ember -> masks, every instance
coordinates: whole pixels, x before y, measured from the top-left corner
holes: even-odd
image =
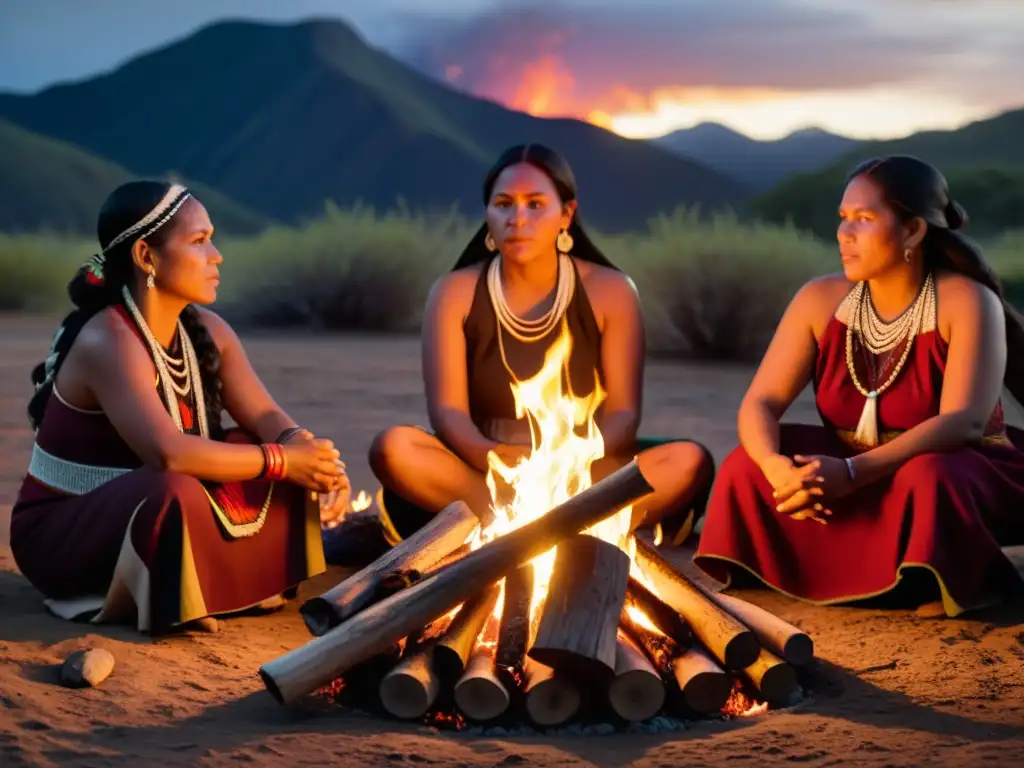
[[[722,714],[728,717],[749,717],[763,714],[769,710],[769,702],[759,702],[745,691],[742,680],[736,680],[726,704],[722,708]]]
[[[813,659],[813,643],[805,633],[752,604],[707,590],[673,568],[654,547],[635,538],[629,530],[633,502],[650,490],[639,489],[636,463],[592,486],[591,465],[605,453],[595,416],[605,395],[599,388],[584,398],[566,390],[562,372],[573,342],[565,326],[538,375],[512,386],[518,414],[531,424],[531,453],[511,467],[492,454],[487,479],[492,497],[491,516],[482,525],[461,501],[451,506],[415,535],[301,609],[315,640],[260,669],[269,690],[282,702],[292,701],[330,679],[328,672],[359,684],[331,683],[327,688],[366,697],[368,690],[377,692],[384,710],[393,716],[458,730],[469,723],[529,723],[548,728],[582,720],[634,723],[698,717],[747,716],[767,711],[769,702],[783,704],[800,689],[794,668]],[[400,650],[382,654],[400,637],[407,638]]]

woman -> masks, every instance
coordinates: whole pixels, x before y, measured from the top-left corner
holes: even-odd
[[[314,492],[344,497],[349,483],[332,443],[298,428],[266,392],[229,325],[212,312],[195,306],[215,301],[221,256],[212,241],[213,228],[205,208],[180,185],[142,181],[123,184],[110,195],[99,214],[98,235],[102,251],[78,271],[68,289],[75,307],[56,334],[50,356],[32,372],[37,389],[27,409],[37,434],[30,465],[11,518],[11,546],[21,572],[48,597],[52,610],[68,618],[91,616],[95,622],[134,616],[139,630],[156,633],[194,622],[207,629],[216,628],[210,617],[280,600],[280,595],[325,568]],[[242,427],[225,432],[220,425],[223,409]]]
[[[390,428],[374,439],[369,461],[384,490],[377,510],[390,544],[414,531],[454,500],[463,499],[480,517],[488,514],[492,498],[485,482],[489,453],[496,453],[508,466],[530,452],[530,427],[517,416],[510,384],[538,374],[546,353],[566,325],[573,340],[567,369],[572,392],[581,397],[594,391],[596,374],[607,396],[596,418],[607,458],[592,467],[595,480],[627,462],[639,451],[654,493],[634,509],[633,527],[662,522],[669,540],[685,537],[692,524],[693,509],[703,505],[714,471],[709,453],[695,442],[638,441],[645,347],[641,308],[632,282],[614,267],[589,239],[577,216],[577,188],[572,172],[565,159],[544,146],[532,144],[507,150],[484,179],[485,221],[450,273],[434,284],[425,311],[422,354],[431,433],[409,425]],[[327,543],[328,562],[342,562],[357,550],[369,557],[368,540],[352,536],[352,525],[339,527]]]
[[[883,595],[907,578],[899,592],[919,603],[921,615],[955,615],[992,604],[1021,581],[999,546],[1024,542],[1024,458],[1022,433],[1004,425],[1000,396],[1003,382],[1017,399],[1024,400],[1024,326],[1018,313],[1003,301],[1001,285],[976,246],[956,232],[966,221],[966,212],[950,196],[945,179],[936,169],[912,157],[896,156],[864,162],[851,173],[839,210],[838,239],[844,273],[808,282],[792,301],[741,406],[738,421],[741,445],[722,465],[695,560],[709,574],[726,583],[747,571],[776,589],[809,602],[829,604]],[[779,419],[812,377],[823,427],[780,425]]]

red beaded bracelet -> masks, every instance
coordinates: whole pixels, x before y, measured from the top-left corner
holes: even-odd
[[[261,474],[262,478],[274,481],[285,479],[287,467],[285,455],[282,446],[276,443],[264,443],[259,446],[264,454],[264,469]]]

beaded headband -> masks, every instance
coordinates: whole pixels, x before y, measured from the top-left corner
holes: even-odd
[[[90,284],[99,285],[104,281],[103,270],[107,253],[113,248],[130,239],[144,239],[159,229],[172,218],[191,195],[187,188],[179,184],[172,184],[164,196],[145,216],[113,238],[99,254],[94,255],[86,262],[87,278]]]

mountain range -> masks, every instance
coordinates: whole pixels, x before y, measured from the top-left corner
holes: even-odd
[[[274,223],[294,224],[320,216],[327,201],[389,209],[400,203],[420,211],[459,209],[470,216],[482,211],[481,184],[491,163],[506,147],[527,142],[545,143],[567,156],[578,179],[582,217],[607,232],[641,229],[651,217],[687,204],[708,211],[727,207],[773,221],[792,220],[800,226],[829,235],[844,172],[860,157],[898,151],[921,155],[954,176],[983,222],[1015,221],[1024,214],[1024,109],[949,132],[925,132],[892,142],[861,142],[816,129],[802,130],[777,141],[756,141],[721,125],[704,124],[649,141],[627,139],[578,120],[536,118],[448,87],[373,47],[342,21],[313,20],[288,24],[223,21],[129,61],[105,74],[27,94],[0,93],[0,231],[52,230],[91,233],[102,199],[119,183],[133,177],[176,177],[189,184],[209,207],[221,232],[249,233]]]
[[[285,25],[239,22],[216,23],[183,40],[135,58],[110,73],[80,82],[51,87],[33,95],[0,94],[0,117],[25,130],[71,145],[140,176],[177,174],[213,188],[262,217],[289,223],[317,216],[328,199],[342,206],[358,202],[380,208],[392,208],[399,200],[416,210],[450,209],[455,202],[465,214],[482,210],[481,187],[487,169],[502,150],[518,143],[540,142],[559,150],[570,160],[580,186],[581,215],[607,231],[641,227],[650,217],[683,204],[714,208],[739,205],[750,195],[744,185],[704,165],[647,142],[628,140],[581,121],[538,119],[449,88],[366,44],[348,25],[338,21],[309,21]]]
[[[681,155],[697,159],[712,168],[741,182],[755,192],[764,192],[790,175],[816,170],[830,163],[857,146],[859,141],[815,128],[810,128],[794,132],[778,140],[756,140],[722,125],[711,123],[703,123],[691,128],[676,131],[654,140],[657,144]]]
[[[750,208],[764,219],[777,222],[790,221],[797,226],[823,236],[834,237],[837,207],[846,175],[856,164],[868,158],[896,154],[912,155],[936,166],[946,177],[951,194],[966,208],[970,217],[970,231],[979,234],[990,234],[1013,228],[1024,228],[1024,109],[1017,109],[952,130],[922,132],[897,140],[865,142],[814,172],[794,175],[750,203]]]

